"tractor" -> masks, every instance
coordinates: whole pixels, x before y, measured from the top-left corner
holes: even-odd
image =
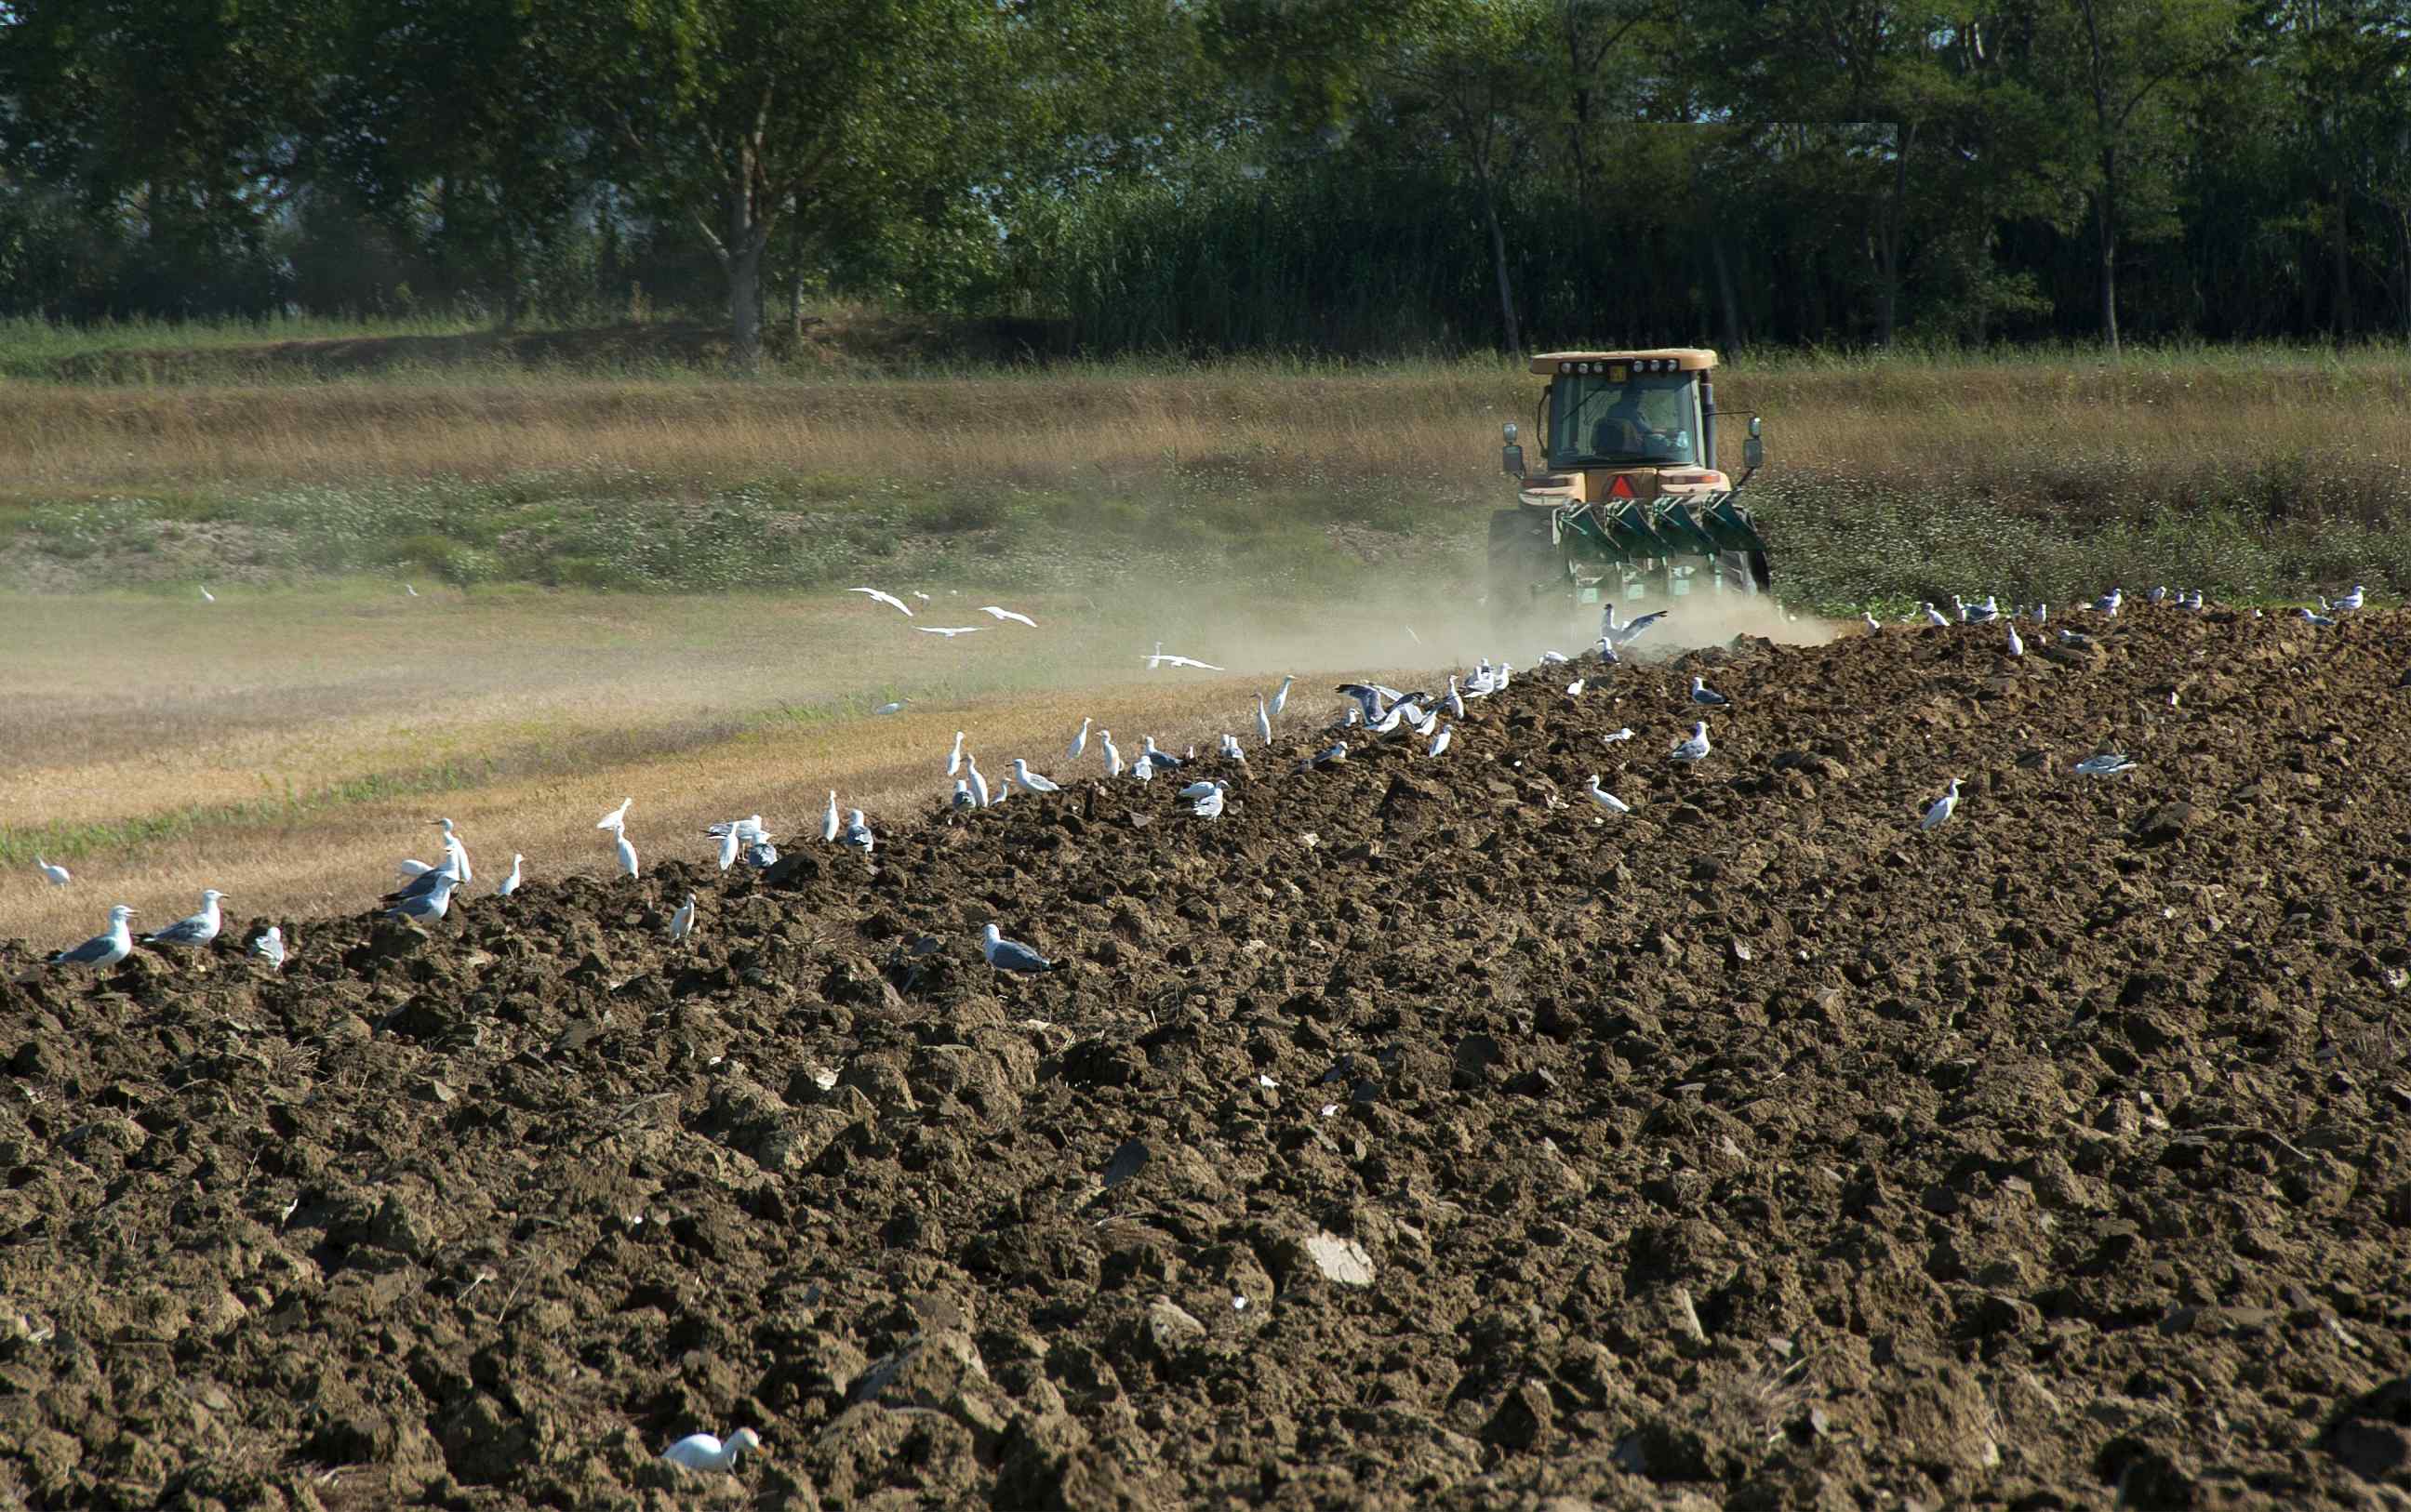
[[[1759,418],[1750,418],[1740,480],[1719,471],[1712,349],[1670,348],[1642,351],[1548,353],[1531,357],[1531,372],[1548,378],[1536,416],[1542,445],[1542,472],[1527,472],[1517,424],[1505,424],[1502,470],[1518,480],[1518,502],[1491,515],[1488,555],[1489,598],[1495,618],[1507,624],[1563,603],[1647,604],[1701,591],[1750,594],[1770,590],[1765,541],[1735,495],[1764,462]]]

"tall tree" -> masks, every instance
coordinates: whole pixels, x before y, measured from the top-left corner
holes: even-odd
[[[2113,356],[2120,348],[2118,285],[2121,238],[2126,233],[2137,171],[2175,150],[2184,124],[2185,88],[2214,62],[2235,48],[2242,7],[2237,0],[2046,0],[2037,54],[2054,74],[2044,88],[2079,106],[2071,120],[2076,140],[2077,179],[2091,205],[2096,248],[2095,269],[2101,340]]]

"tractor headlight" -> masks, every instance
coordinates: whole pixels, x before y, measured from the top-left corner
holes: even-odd
[[[1574,370],[1574,364],[1571,361],[1561,361],[1559,365],[1559,372],[1564,373],[1571,373]]]

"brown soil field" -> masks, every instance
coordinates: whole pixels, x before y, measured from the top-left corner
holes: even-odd
[[[69,975],[21,940],[0,946],[0,1499],[46,1507],[684,1506],[2140,1507],[2403,1504],[2411,1490],[2411,1078],[2395,1022],[2411,968],[2411,709],[2401,615],[2343,623],[2136,608],[2012,660],[1995,629],[1895,631],[1805,648],[1742,642],[1645,665],[1551,669],[1472,707],[1445,756],[1376,744],[1325,771],[1293,769],[1328,734],[1297,722],[1236,771],[1224,818],[1189,818],[1175,789],[1056,769],[1064,793],[898,821],[870,858],[806,842],[767,875],[666,859],[636,882],[578,877],[472,900],[425,931],[374,916],[280,920],[296,955],[281,975],[241,956],[247,916],[207,952]],[[657,1458],[680,1434],[743,1426],[764,1441],[730,1476],[682,1472]],[[1732,697],[1704,763],[1670,763],[1693,671]],[[1001,977],[977,948],[988,922],[1061,963],[1051,975]],[[701,900],[695,937],[673,946],[662,926],[691,889]],[[1918,816],[1955,776],[1966,797],[1936,830]],[[2111,779],[2069,770],[2105,748],[2140,763]],[[1633,811],[1603,817],[1581,794],[1594,771]]]

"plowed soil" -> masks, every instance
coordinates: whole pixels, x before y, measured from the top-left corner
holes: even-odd
[[[0,1492],[39,1506],[687,1505],[2011,1506],[2403,1505],[2411,1488],[2411,1086],[2400,1028],[2411,893],[2411,718],[2399,618],[2370,614],[2326,631],[2288,618],[2129,609],[2090,650],[2009,657],[1995,630],[1895,632],[1809,649],[1743,647],[1604,672],[1573,702],[1556,667],[1476,706],[1442,759],[1397,744],[1298,774],[1312,730],[1254,756],[1219,821],[1182,815],[1170,781],[1081,783],[972,816],[899,816],[871,859],[814,845],[767,878],[670,863],[638,882],[576,881],[472,903],[424,933],[373,917],[282,922],[299,949],[282,977],[243,960],[234,930],[209,953],[63,978],[22,942],[1,949]],[[679,1472],[655,1458],[676,1436],[744,1425],[766,1442],[732,1476]],[[1673,765],[1692,670],[1732,697],[1705,763]],[[1000,980],[977,951],[990,920],[1063,963],[1052,976]],[[662,923],[691,887],[703,900],[694,940],[672,947]],[[1966,798],[1934,832],[1917,818],[1955,775]],[[2141,763],[2111,779],[2068,770],[2102,748]],[[1580,795],[1592,771],[1634,808],[1612,819]]]

